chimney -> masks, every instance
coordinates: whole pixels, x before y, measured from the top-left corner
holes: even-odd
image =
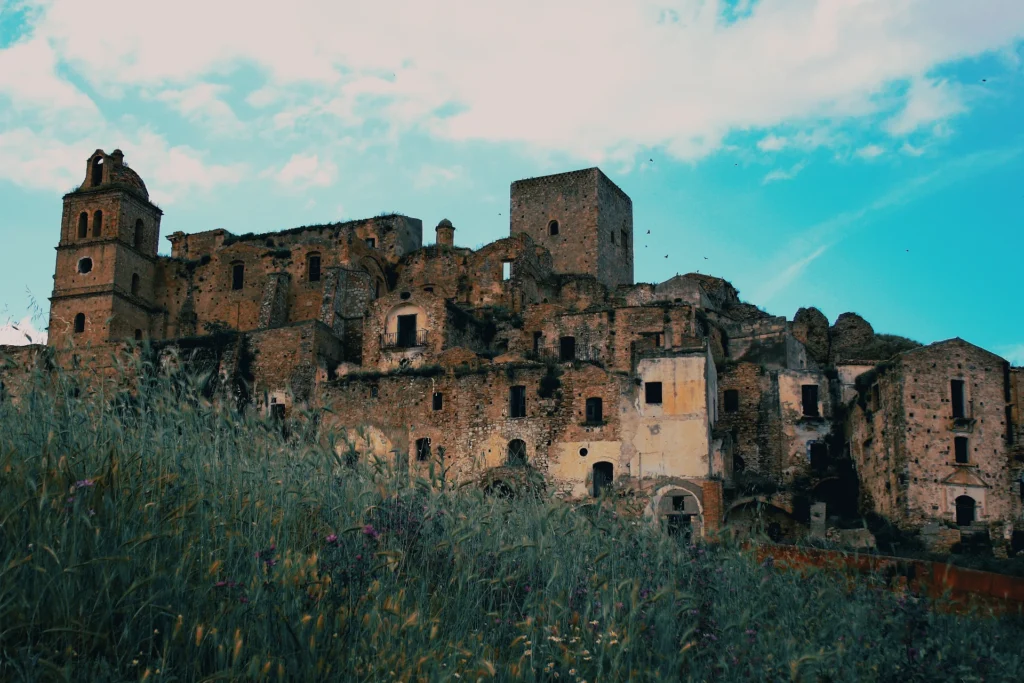
[[[439,246],[443,246],[454,247],[454,233],[455,229],[451,222],[447,219],[442,219],[436,228],[436,244]]]

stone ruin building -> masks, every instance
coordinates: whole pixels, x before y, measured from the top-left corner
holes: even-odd
[[[396,460],[421,473],[442,455],[452,477],[503,491],[525,470],[538,474],[550,493],[570,497],[598,496],[607,487],[639,497],[649,517],[673,532],[702,535],[727,523],[738,530],[760,518],[779,539],[822,530],[831,518],[875,512],[901,528],[918,531],[934,547],[948,547],[966,535],[985,534],[998,550],[1019,544],[1024,493],[1023,369],[958,338],[923,346],[902,338],[876,334],[863,318],[846,312],[832,326],[816,308],[801,309],[790,322],[741,301],[735,288],[723,279],[691,272],[656,284],[635,282],[632,201],[598,167],[512,182],[509,236],[475,250],[455,245],[456,227],[446,219],[436,224],[434,244],[424,245],[421,220],[397,214],[262,234],[235,234],[224,229],[169,235],[171,256],[157,255],[162,214],[120,151],[90,155],[83,184],[65,196],[51,302],[48,351],[63,366],[88,356],[90,367],[102,367],[111,347],[152,348],[162,363],[198,363],[243,387],[246,401],[269,418],[284,419],[299,407],[324,408],[322,426],[343,432],[353,453]],[[18,368],[38,363],[46,348],[7,347],[6,398],[17,400]]]

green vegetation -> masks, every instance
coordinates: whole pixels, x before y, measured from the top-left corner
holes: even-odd
[[[299,413],[283,431],[277,423],[213,404],[202,394],[209,381],[184,376],[143,382],[129,401],[89,393],[96,387],[61,375],[0,405],[0,680],[153,681],[250,680],[560,681],[1024,680],[1020,621],[958,617],[930,612],[925,603],[867,583],[849,591],[827,575],[798,576],[757,562],[733,545],[695,546],[664,536],[642,521],[614,512],[608,499],[579,506],[535,496],[486,496],[474,486],[455,487],[441,478],[413,480],[376,462],[350,462],[355,451],[318,432],[319,414]]]

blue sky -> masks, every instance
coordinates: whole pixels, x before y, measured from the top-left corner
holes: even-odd
[[[237,233],[267,231],[395,211],[423,219],[428,243],[440,218],[453,220],[458,244],[474,247],[508,234],[508,185],[516,179],[598,165],[633,198],[637,280],[655,282],[695,269],[729,279],[747,301],[790,319],[800,306],[817,306],[830,318],[855,310],[881,331],[927,342],[959,336],[1024,365],[1024,4],[1018,0],[827,0],[696,1],[522,0],[518,3],[450,0],[365,3],[293,0],[283,15],[280,3],[182,0],[173,3],[61,0],[0,0],[0,320],[34,333],[47,319],[31,320],[30,297],[48,307],[63,194],[84,179],[85,160],[93,150],[121,148],[165,212],[162,234],[224,228]]]

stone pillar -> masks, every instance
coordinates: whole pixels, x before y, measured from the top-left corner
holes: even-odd
[[[722,529],[724,512],[723,505],[723,493],[722,482],[718,480],[707,480],[702,482],[703,504],[703,516],[704,536],[706,537]]]

